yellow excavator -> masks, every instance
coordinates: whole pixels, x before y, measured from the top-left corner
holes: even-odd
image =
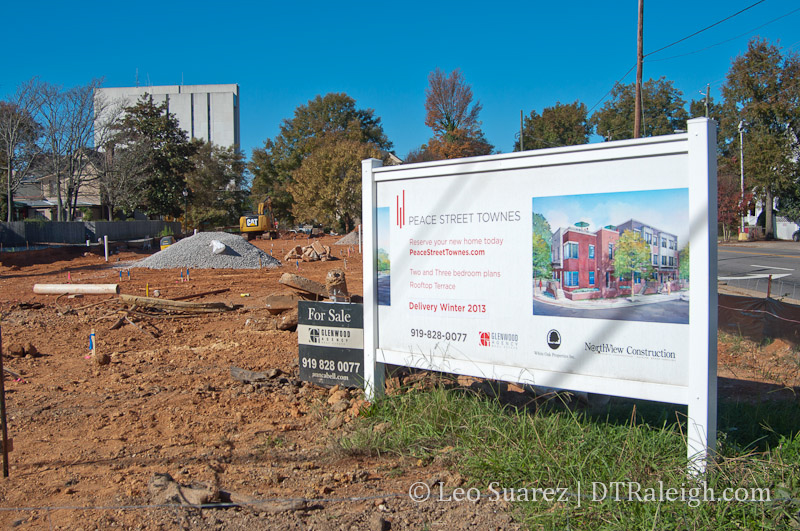
[[[247,240],[260,237],[263,239],[275,239],[278,237],[277,226],[272,209],[272,205],[270,197],[266,197],[264,201],[258,204],[258,213],[240,216],[240,231],[243,237]]]

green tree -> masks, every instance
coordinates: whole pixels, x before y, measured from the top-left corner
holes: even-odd
[[[346,134],[351,139],[368,144],[385,151],[392,150],[392,144],[384,133],[380,118],[375,116],[373,109],[357,109],[355,100],[343,93],[330,93],[323,96],[319,96],[296,109],[293,118],[284,120],[276,137],[265,141],[264,148],[254,148],[249,166],[250,171],[253,175],[252,196],[261,199],[266,195],[272,198],[274,213],[280,219],[292,220],[294,199],[290,190],[293,183],[293,174],[328,134]]]
[[[317,144],[315,148],[303,161],[301,165],[293,174],[293,182],[288,188],[294,199],[293,215],[297,219],[309,220],[329,226],[339,225],[347,233],[353,228],[353,220],[361,214],[361,160],[369,158],[383,158],[380,150],[372,144],[354,139],[345,133],[325,135]]]
[[[184,206],[183,190],[186,189],[186,176],[193,166],[192,157],[196,152],[197,145],[189,142],[186,132],[181,129],[175,115],[168,112],[166,102],[156,105],[150,95],[145,94],[132,106],[126,108],[124,117],[114,141],[115,145],[138,149],[143,147],[149,155],[147,159],[147,177],[144,182],[144,195],[141,205],[148,214],[178,216],[183,212]]]
[[[642,129],[642,137],[672,134],[676,130],[686,128],[687,113],[681,91],[673,87],[673,82],[662,77],[657,80],[650,79],[643,84],[642,89],[643,110]],[[612,90],[611,97],[600,110],[595,112],[591,118],[591,123],[597,134],[608,140],[619,140],[633,138],[635,93],[635,83],[625,85],[616,84]]]
[[[679,278],[688,280],[690,277],[690,258],[689,245],[687,244],[679,253]]]
[[[534,278],[550,278],[552,274],[551,255],[551,245],[552,235],[551,228],[548,221],[540,213],[534,213],[532,223],[532,252],[533,274]]]
[[[587,116],[587,109],[585,105],[577,100],[569,105],[558,102],[552,107],[546,107],[540,116],[535,109],[523,120],[523,146],[526,150],[584,144],[588,143],[592,129]],[[514,145],[514,151],[520,151],[519,139]]]
[[[473,101],[472,89],[465,81],[459,69],[447,74],[438,68],[429,74],[425,105],[426,113],[425,124],[432,129],[434,136],[428,141],[426,152],[435,159],[447,159],[490,154],[494,148],[485,138],[479,117],[482,107],[479,101]]]
[[[187,173],[186,180],[188,194],[187,203],[186,222],[189,227],[222,226],[236,224],[244,209],[245,194],[240,190],[244,180],[245,163],[243,159],[243,154],[233,147],[224,148],[211,143],[195,140],[196,153],[192,157],[192,169]]]
[[[637,272],[643,277],[647,276],[651,270],[650,260],[651,261],[650,247],[639,233],[632,231],[625,231],[620,236],[616,246],[614,260],[614,268],[618,277],[622,279],[630,279],[631,283],[631,296],[633,299],[635,290],[634,281]]]
[[[798,136],[800,125],[800,57],[795,53],[781,54],[780,48],[760,39],[754,39],[749,42],[747,52],[733,60],[722,90],[725,100],[725,118],[721,122],[720,133],[730,154],[739,151],[739,123],[745,127],[744,140],[744,169],[748,187],[754,188],[761,198],[764,207],[766,223],[765,232],[768,238],[773,236],[773,197],[796,195],[798,172]]]

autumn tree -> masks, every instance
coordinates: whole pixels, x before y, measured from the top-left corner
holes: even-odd
[[[240,191],[244,180],[245,164],[243,154],[234,147],[221,147],[211,143],[193,139],[196,150],[191,160],[192,167],[186,175],[186,187],[188,195],[186,199],[187,211],[185,215],[188,227],[222,226],[235,224],[245,209],[244,205],[246,198],[244,193]]]
[[[12,221],[14,194],[28,174],[35,161],[40,157],[42,151],[40,141],[42,134],[41,125],[35,120],[41,105],[41,98],[37,88],[38,81],[34,78],[20,85],[14,94],[4,101],[0,101],[0,164],[2,164],[2,181],[6,203],[6,217],[8,222]]]
[[[293,215],[297,219],[311,220],[329,226],[341,226],[346,233],[353,229],[353,220],[361,214],[361,161],[368,158],[384,158],[380,150],[373,144],[359,140],[351,135],[343,132],[325,135],[316,145],[314,149],[303,161],[300,167],[294,172],[289,191],[294,199]]]
[[[615,272],[619,278],[629,278],[631,282],[631,297],[634,298],[635,277],[637,273],[643,276],[647,275],[651,269],[651,261],[650,246],[644,239],[640,233],[632,231],[624,231],[620,236],[617,242],[614,258],[614,266]]]
[[[718,175],[718,195],[717,204],[718,212],[717,217],[723,233],[723,239],[728,242],[733,231],[737,232],[742,218],[746,214],[752,203],[752,192],[746,189],[743,196],[739,176],[732,171],[737,161],[730,159],[720,159],[720,165]]]
[[[541,115],[535,110],[531,111],[530,115],[524,118],[523,125],[523,140],[522,147],[526,149],[537,149],[584,144],[588,143],[592,130],[587,115],[586,105],[577,101],[566,105],[558,102],[553,106],[544,108]],[[518,139],[514,147],[514,151],[520,151],[520,144]]]
[[[642,89],[643,112],[642,125],[642,137],[672,134],[677,130],[686,128],[687,113],[685,109],[685,102],[682,97],[683,93],[673,86],[673,82],[662,77],[657,80],[650,79],[643,84]],[[612,89],[611,97],[602,108],[593,114],[590,121],[597,134],[609,140],[633,139],[635,96],[635,83],[625,85],[617,83]]]
[[[276,137],[265,141],[264,147],[253,149],[249,170],[253,175],[252,196],[258,200],[270,195],[276,217],[289,220],[294,219],[293,205],[294,200],[291,190],[294,180],[293,175],[318,144],[324,144],[326,135],[347,133],[349,139],[370,145],[380,150],[388,151],[392,149],[392,144],[384,133],[380,118],[375,116],[373,109],[358,109],[354,99],[343,93],[331,93],[318,97],[296,108],[293,118],[284,120]]]
[[[739,149],[739,122],[746,128],[744,135],[744,169],[748,187],[752,187],[759,195],[764,206],[766,224],[765,233],[769,239],[774,234],[773,211],[773,197],[796,195],[799,165],[798,160],[798,138],[800,134],[800,57],[792,51],[783,56],[779,48],[761,39],[754,39],[749,42],[747,52],[734,59],[722,90],[725,100],[725,119],[721,122],[720,133],[731,153]]]
[[[437,68],[428,78],[429,85],[426,91],[426,100],[425,104],[426,114],[425,124],[433,130],[433,136],[427,143],[427,151],[434,159],[447,159],[490,154],[494,148],[484,137],[479,116],[482,107],[479,101],[474,101],[471,87],[466,83],[460,70],[456,69],[449,75]]]
[[[126,108],[123,120],[113,142],[120,149],[135,149],[140,153],[149,153],[143,190],[141,205],[148,214],[178,216],[183,212],[184,204],[183,190],[186,186],[186,176],[193,166],[192,157],[196,152],[197,145],[189,142],[186,132],[181,129],[175,115],[168,112],[166,102],[157,105],[153,101],[152,96],[145,94],[132,106]]]

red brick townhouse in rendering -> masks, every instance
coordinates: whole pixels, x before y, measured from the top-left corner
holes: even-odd
[[[614,273],[614,258],[617,243],[621,234],[627,231],[633,231],[641,235],[645,242],[650,245],[653,271],[652,284],[647,292],[655,291],[658,284],[678,279],[678,243],[677,236],[632,219],[617,226],[607,226],[594,232],[587,230],[587,223],[578,223],[574,226],[558,228],[551,238],[551,260],[554,280],[558,281],[565,296],[571,299],[607,298],[630,293],[630,284],[627,280],[621,285]],[[643,278],[637,273],[633,282],[640,286]]]

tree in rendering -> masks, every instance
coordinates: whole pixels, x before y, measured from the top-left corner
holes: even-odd
[[[764,206],[766,226],[765,233],[769,239],[774,234],[773,211],[773,197],[797,195],[798,179],[800,172],[800,142],[800,56],[796,53],[782,54],[780,48],[760,39],[754,39],[749,42],[747,52],[734,59],[722,90],[725,100],[725,109],[720,131],[731,155],[740,149],[739,139],[744,138],[744,172],[747,180],[746,185],[756,191]],[[743,136],[739,131],[740,123],[743,130]]]
[[[552,235],[551,228],[548,221],[540,213],[534,213],[532,224],[532,253],[533,275],[534,279],[539,278],[550,278],[552,274],[551,255],[551,241]]]
[[[589,142],[589,138],[592,129],[587,116],[587,109],[585,104],[576,101],[567,105],[557,102],[554,106],[544,108],[540,116],[535,109],[523,121],[523,148],[527,150],[585,144]],[[514,145],[514,151],[520,151],[519,139]]]
[[[465,81],[459,69],[447,74],[438,68],[428,77],[429,85],[426,91],[426,100],[425,104],[426,114],[425,124],[433,130],[433,137],[428,141],[426,150],[430,156],[436,159],[447,159],[490,154],[494,148],[484,137],[479,116],[482,107],[479,101],[473,101],[472,89]]]
[[[306,158],[314,152],[317,146],[328,145],[325,137],[330,134],[346,134],[349,139],[364,143],[387,152],[392,149],[392,144],[384,133],[380,118],[375,116],[373,109],[358,109],[354,99],[343,93],[331,93],[318,97],[296,108],[293,118],[284,120],[276,137],[265,141],[264,147],[253,150],[249,169],[253,176],[252,191],[253,198],[271,197],[275,215],[280,219],[292,220],[294,199],[291,190],[294,180],[293,176]]]
[[[631,297],[634,298],[635,286],[635,277],[637,273],[644,277],[651,271],[651,261],[650,246],[643,238],[640,233],[628,230],[623,232],[620,236],[616,246],[614,258],[614,267],[616,275],[620,278],[630,279],[631,283]]]
[[[673,82],[662,77],[657,80],[650,79],[643,84],[642,91],[643,110],[642,125],[642,137],[672,134],[677,130],[686,128],[687,113],[685,109],[685,102],[682,97],[683,93],[673,86]],[[596,133],[608,141],[633,138],[635,97],[635,83],[625,85],[617,83],[612,90],[611,97],[602,108],[594,113],[590,119]]]
[[[684,248],[680,250],[679,255],[679,278],[686,280],[689,280],[690,276],[690,249],[688,243]]]

